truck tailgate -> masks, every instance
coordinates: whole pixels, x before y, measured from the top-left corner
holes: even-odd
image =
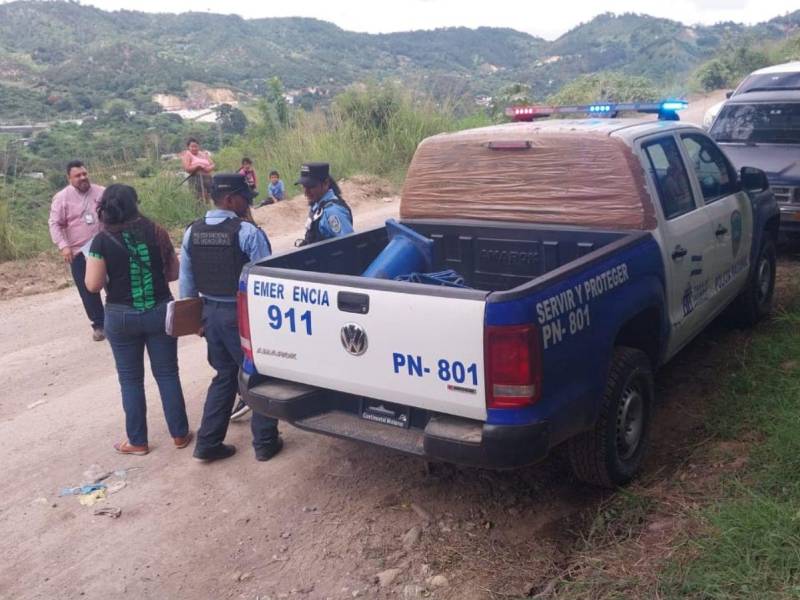
[[[407,284],[415,293],[308,282],[262,274],[253,269],[247,279],[248,310],[255,369],[262,374],[384,401],[481,420],[486,418],[483,350],[485,297],[475,294],[469,298],[421,292],[430,286]],[[370,413],[380,416],[380,405]]]

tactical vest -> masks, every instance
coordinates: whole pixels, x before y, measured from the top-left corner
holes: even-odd
[[[241,218],[229,218],[218,224],[210,225],[202,217],[191,225],[189,239],[189,251],[191,258],[191,266],[197,290],[204,295],[235,297],[238,290],[238,283],[242,268],[250,259],[239,247],[239,233]]]
[[[310,216],[306,226],[305,236],[303,240],[303,245],[314,243],[325,239],[320,229],[320,224],[325,208],[332,204],[335,204],[343,208],[347,211],[352,226],[353,220],[352,211],[345,201],[337,197],[321,202],[316,211]]]

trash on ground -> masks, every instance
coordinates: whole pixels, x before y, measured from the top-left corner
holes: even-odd
[[[83,474],[88,484],[97,483],[111,476],[114,472],[106,470],[97,464],[92,464]]]
[[[118,480],[108,484],[107,491],[108,494],[113,494],[123,489],[127,485],[126,481],[122,480]]]
[[[109,506],[104,506],[94,509],[94,516],[108,516],[115,519],[120,517],[122,512],[121,508],[117,507]]]
[[[105,488],[101,489],[98,489],[87,494],[83,494],[79,496],[79,502],[83,505],[87,506],[91,506],[102,500],[106,498],[107,492]]]
[[[47,400],[41,399],[40,399],[28,405],[27,406],[28,409],[32,409],[44,404],[48,401]]]
[[[144,468],[142,467],[129,467],[127,468],[118,469],[113,471],[113,475],[114,475],[122,479],[126,479],[128,472]]]
[[[86,495],[101,490],[106,491],[107,485],[103,483],[94,483],[81,486],[69,488],[62,488],[58,496],[81,495]]]

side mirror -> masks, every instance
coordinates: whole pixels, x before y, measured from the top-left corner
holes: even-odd
[[[740,179],[742,187],[745,191],[752,192],[761,192],[767,190],[769,187],[769,183],[766,174],[760,169],[753,167],[748,167],[746,166],[741,168],[740,173]]]
[[[725,95],[726,97],[726,99],[730,99],[732,96],[734,92],[733,90],[729,90],[731,91],[727,91]]]

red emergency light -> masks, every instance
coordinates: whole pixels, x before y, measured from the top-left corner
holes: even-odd
[[[514,121],[531,121],[538,118],[544,118],[550,116],[554,111],[552,106],[536,105],[522,105],[509,107],[505,111],[506,116],[511,118]]]

